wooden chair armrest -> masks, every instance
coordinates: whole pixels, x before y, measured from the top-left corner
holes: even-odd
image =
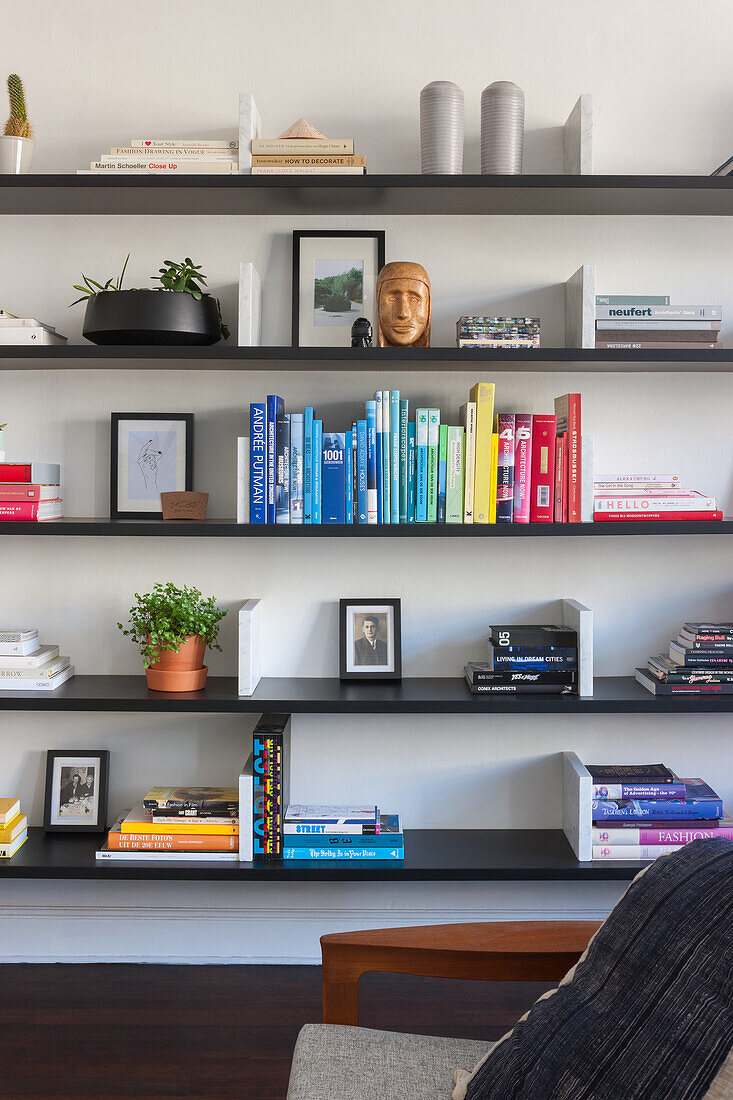
[[[323,972],[323,1023],[358,1024],[358,981],[362,974],[372,971],[464,979],[504,981],[559,981],[582,954],[602,922],[586,921],[555,921],[551,922],[501,922],[412,927],[329,934],[321,937]]]

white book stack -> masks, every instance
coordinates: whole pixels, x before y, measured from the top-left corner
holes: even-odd
[[[38,628],[30,629],[0,630],[0,691],[47,692],[55,690],[74,675],[74,668],[68,656],[60,655],[58,644],[40,644]]]
[[[230,174],[239,170],[237,140],[179,139],[132,139],[127,145],[117,146],[90,163],[89,169],[80,169],[76,174],[129,174],[177,175],[186,174],[215,173]]]
[[[67,343],[67,338],[57,333],[53,326],[45,324],[34,318],[23,318],[17,317],[0,309],[0,345],[38,345],[63,345]]]

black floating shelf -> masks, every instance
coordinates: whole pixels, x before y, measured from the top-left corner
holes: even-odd
[[[453,524],[343,525],[339,524],[311,525],[274,525],[240,524],[233,520],[208,519],[203,522],[150,520],[111,520],[103,518],[66,518],[55,521],[0,521],[0,536],[116,536],[139,537],[222,537],[279,539],[362,538],[468,538],[493,539],[538,537],[716,535],[733,533],[733,519],[718,521],[638,521],[565,524]]]
[[[211,862],[131,861],[97,861],[94,856],[104,837],[81,835],[44,834],[40,828],[31,828],[27,842],[12,859],[0,862],[0,879],[193,880],[246,882],[363,881],[592,881],[597,880],[628,881],[646,864],[636,861],[579,863],[561,830],[409,830],[405,832],[405,861],[348,862],[294,861],[267,863]]]
[[[436,369],[460,372],[481,364],[497,371],[592,373],[630,372],[728,372],[733,364],[733,349],[703,350],[696,356],[688,350],[651,350],[632,351],[605,349],[543,348],[532,351],[513,349],[459,349],[455,347],[407,348],[305,348],[285,346],[241,347],[226,345],[207,347],[133,346],[99,346],[86,344],[57,346],[0,346],[0,369],[107,369],[190,369],[254,371],[300,371],[316,369],[328,371],[353,371],[356,363],[360,370],[421,371]]]
[[[79,175],[72,173],[0,176],[0,214],[276,215],[465,215],[469,214],[580,215],[733,215],[733,181],[730,177],[627,175],[570,176],[560,175],[485,176],[369,175],[360,177],[312,176],[185,175],[161,178],[148,175]]]
[[[263,678],[252,697],[238,697],[236,678],[210,676],[203,691],[187,693],[165,693],[148,690],[144,674],[134,675],[77,675],[53,692],[0,691],[0,710],[62,712],[241,713],[286,712],[299,714],[497,714],[688,713],[733,712],[733,695],[710,695],[675,697],[652,695],[631,677],[596,677],[593,697],[581,698],[574,695],[536,695],[471,696],[462,677],[406,678],[401,683],[343,684],[336,678]]]

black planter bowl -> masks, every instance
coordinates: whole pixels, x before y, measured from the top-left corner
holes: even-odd
[[[97,345],[134,345],[205,346],[213,344],[222,338],[216,299],[206,294],[198,301],[190,293],[141,289],[133,290],[100,292],[88,300],[83,325],[83,336]]]

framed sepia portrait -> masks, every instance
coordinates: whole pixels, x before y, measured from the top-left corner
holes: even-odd
[[[293,231],[292,342],[294,347],[351,347],[351,327],[357,318],[367,317],[376,333],[376,281],[385,259],[385,232],[380,230],[372,231],[367,230]]]
[[[47,757],[44,814],[44,831],[49,832],[104,832],[106,827],[109,769],[109,750],[47,750]]]
[[[400,680],[402,675],[401,664],[401,628],[399,599],[376,600],[354,599],[341,599],[340,604],[340,679],[344,681],[367,680]]]
[[[192,413],[111,413],[111,449],[110,518],[115,519],[137,519],[162,518],[161,492],[193,490],[193,427],[194,417]]]

